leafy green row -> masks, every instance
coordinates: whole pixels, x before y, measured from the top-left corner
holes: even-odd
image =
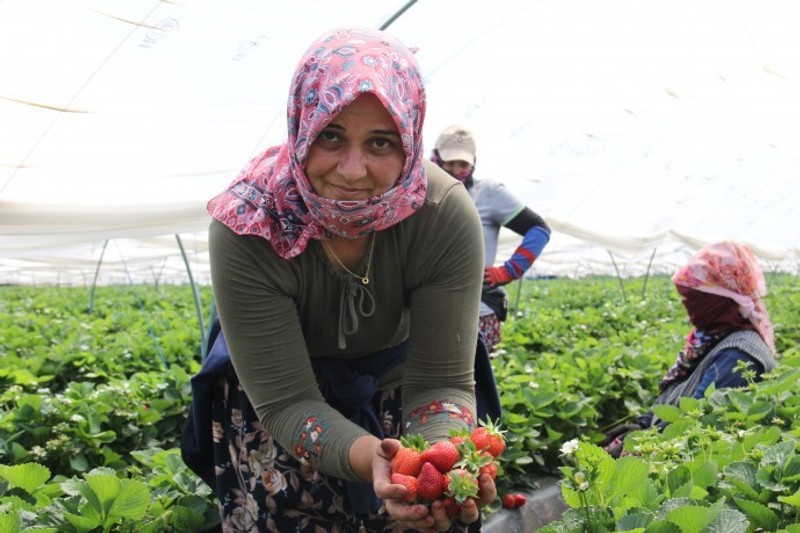
[[[214,499],[197,478],[183,467],[175,448],[189,401],[189,377],[199,368],[199,329],[189,287],[98,288],[90,314],[86,289],[0,287],[0,464],[0,531],[12,531],[44,526],[47,519],[60,531],[126,531],[152,520],[158,531],[200,530],[213,521]],[[504,352],[493,363],[502,399],[509,446],[501,459],[506,475],[499,480],[502,490],[530,485],[541,472],[560,473],[562,444],[577,437],[585,447],[599,440],[603,430],[648,409],[661,376],[680,348],[690,325],[667,277],[647,279],[626,280],[622,290],[617,279],[553,280],[525,281],[517,304],[516,284],[509,291],[517,315],[504,324]],[[771,277],[768,304],[776,330],[778,348],[789,360],[800,340],[800,290],[796,277]],[[122,493],[149,494],[144,515],[110,517],[102,505],[93,511],[83,508],[108,500],[71,487],[96,484],[93,475],[131,481]],[[652,455],[635,457],[650,469],[691,469],[691,461],[660,462]],[[652,479],[659,506],[672,505],[672,489]],[[64,526],[67,515],[91,516],[96,521],[72,530]],[[746,431],[775,431],[775,424],[745,418]],[[710,509],[715,501],[693,489],[694,505]],[[144,458],[167,453],[171,467]],[[624,517],[610,505],[603,505],[616,521]],[[599,530],[628,526],[607,520]],[[186,527],[187,513],[203,526]],[[772,444],[797,436],[790,429]],[[695,428],[699,436],[710,432],[706,425]],[[733,423],[715,411],[723,426]],[[209,289],[203,288],[204,304],[208,305]],[[642,509],[658,516],[660,507]],[[42,467],[53,477],[43,482]],[[784,521],[783,510],[773,511]],[[672,432],[684,426],[674,422]],[[739,404],[748,401],[732,395]]]
[[[201,531],[209,529],[219,522],[218,510],[210,501],[211,489],[200,481],[184,464],[177,450],[167,451],[152,449],[147,452],[137,452],[132,455],[144,466],[141,470],[131,466],[129,473],[138,477],[121,477],[118,472],[107,468],[96,468],[79,477],[65,478],[58,476],[52,479],[50,470],[36,462],[11,466],[0,465],[0,532],[15,533],[25,531],[71,533],[105,532],[110,531],[159,533],[166,531]]]
[[[530,485],[538,474],[558,472],[559,448],[563,442],[576,438],[599,443],[604,430],[642,414],[649,409],[661,378],[682,347],[690,326],[686,314],[668,277],[661,277],[627,280],[622,293],[618,280],[611,278],[588,278],[581,280],[537,280],[523,285],[517,315],[504,324],[504,345],[493,365],[504,412],[503,424],[508,430],[509,446],[500,461],[507,475],[500,481],[501,490]],[[800,344],[800,287],[797,278],[790,276],[772,277],[767,303],[776,330],[776,343],[779,351],[790,351]],[[517,299],[513,288],[510,292],[512,307]]]
[[[762,382],[753,384],[746,390],[731,389],[712,391],[703,399],[684,398],[679,407],[663,406],[656,408],[657,414],[670,423],[663,432],[643,431],[632,434],[624,441],[627,455],[616,461],[600,448],[587,442],[570,441],[563,446],[562,488],[565,500],[571,507],[561,521],[547,525],[546,533],[629,531],[668,533],[716,532],[739,533],[762,531],[800,532],[800,454],[797,449],[800,435],[800,350],[792,349],[785,354],[781,366]]]
[[[113,379],[127,377],[137,372],[158,371],[171,366],[179,366],[192,373],[199,365],[201,344],[197,317],[190,288],[182,286],[135,287],[99,287],[90,306],[89,290],[79,288],[0,287],[0,380],[0,384],[41,385],[58,392],[74,381],[90,381],[100,383]],[[206,287],[202,292],[205,309],[210,307],[210,289]]]

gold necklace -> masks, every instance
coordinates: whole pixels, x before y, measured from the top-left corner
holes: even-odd
[[[360,280],[363,285],[368,285],[370,281],[369,276],[375,241],[375,231],[372,235],[366,270],[363,276],[359,276],[346,267],[340,260],[333,250],[332,247],[323,240],[322,243],[327,249],[338,264],[343,269],[349,274]]]

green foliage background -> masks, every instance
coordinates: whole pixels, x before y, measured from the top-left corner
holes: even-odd
[[[531,478],[530,472],[550,473],[559,467],[558,450],[562,442],[578,437],[597,442],[604,430],[632,419],[648,410],[655,396],[658,382],[683,346],[691,326],[669,276],[620,280],[608,277],[527,281],[521,286],[512,285],[509,289],[510,304],[516,315],[504,324],[504,344],[499,358],[494,361],[495,378],[500,385],[505,425],[509,430],[509,449],[504,456],[508,475],[503,479],[513,486],[525,485]],[[778,352],[796,352],[800,337],[800,280],[794,276],[778,274],[769,277],[766,301],[775,329]]]
[[[189,286],[98,287],[90,310],[88,288],[0,287],[0,531],[26,531],[36,527],[59,531],[200,531],[216,523],[216,507],[209,490],[182,463],[176,447],[190,400],[189,378],[200,368],[200,329]],[[493,365],[500,390],[509,445],[501,460],[505,472],[500,481],[500,492],[533,485],[540,474],[561,474],[564,463],[559,451],[564,442],[577,437],[586,443],[598,442],[603,430],[642,413],[652,402],[658,381],[682,345],[690,324],[667,276],[620,281],[615,278],[532,280],[508,286],[511,308],[517,312],[504,325],[504,342]],[[775,326],[778,349],[789,356],[799,353],[800,279],[782,274],[770,276],[767,303]],[[211,307],[211,290],[201,288],[203,310]]]

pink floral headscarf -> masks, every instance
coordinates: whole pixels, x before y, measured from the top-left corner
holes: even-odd
[[[766,308],[762,298],[767,292],[763,274],[750,250],[745,245],[731,241],[726,241],[706,246],[690,258],[688,264],[678,270],[671,279],[676,286],[689,288],[702,292],[729,298],[737,303],[740,315],[752,323],[757,331],[771,349],[775,351],[773,328]]]
[[[342,28],[328,33],[311,45],[297,66],[291,85],[288,104],[288,135],[286,144],[272,147],[253,159],[226,191],[208,202],[208,212],[239,235],[256,235],[267,239],[282,258],[289,259],[302,253],[310,240],[336,236],[355,238],[390,227],[411,215],[423,204],[428,181],[422,164],[422,131],[426,107],[425,91],[413,52],[398,40],[380,31],[362,28]],[[359,96],[370,92],[379,98],[397,125],[405,154],[405,163],[397,182],[389,191],[363,201],[338,201],[315,195],[304,171],[309,148],[320,132],[349,104]]]

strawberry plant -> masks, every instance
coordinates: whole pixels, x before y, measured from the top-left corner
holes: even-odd
[[[150,494],[146,514],[134,524],[127,517],[108,528],[123,531],[201,530],[214,521],[216,505],[209,489],[181,464],[176,447],[189,399],[189,377],[200,368],[200,335],[190,289],[185,286],[98,287],[89,311],[89,289],[72,287],[0,287],[0,466],[14,481],[0,476],[0,531],[24,530],[49,514],[62,499],[82,499],[61,490],[67,479],[83,480],[98,467],[112,468],[118,478],[144,482]],[[520,488],[534,487],[538,475],[550,473],[566,478],[561,448],[574,439],[584,445],[599,442],[602,432],[649,409],[658,381],[680,348],[690,325],[667,275],[648,278],[624,280],[625,298],[615,277],[524,281],[517,314],[503,324],[504,342],[492,364],[501,397],[506,448],[497,458],[476,448],[467,433],[449,437],[462,456],[453,467],[495,475],[500,495],[515,495]],[[686,528],[679,515],[702,515],[697,524],[714,524],[737,511],[754,529],[791,528],[796,520],[794,454],[787,443],[800,437],[796,422],[798,407],[795,357],[800,336],[800,287],[795,276],[769,275],[767,303],[775,328],[777,349],[783,354],[779,376],[748,391],[717,392],[700,401],[686,401],[678,408],[662,410],[658,415],[673,422],[664,433],[632,435],[628,452],[647,467],[637,481],[644,488],[621,499],[614,493],[586,494],[588,509],[610,508],[604,527],[633,529],[651,515]],[[586,519],[577,489],[593,480],[586,470],[572,474],[575,507],[564,519],[575,525]],[[448,512],[459,509],[454,497],[441,495]],[[205,307],[210,303],[210,287],[201,288]],[[629,460],[614,468],[638,469]],[[55,529],[68,532],[72,526],[60,524]],[[725,510],[713,507],[724,498]]]
[[[679,407],[663,406],[655,408],[658,415],[671,423],[661,432],[651,430],[634,433],[624,441],[627,455],[618,460],[613,459],[601,449],[587,442],[570,441],[563,445],[562,452],[566,466],[561,467],[563,497],[571,507],[562,521],[548,525],[547,532],[624,530],[639,527],[655,531],[800,531],[800,454],[797,441],[800,428],[800,353],[795,349],[784,354],[780,367],[762,382],[752,384],[746,389],[711,390],[703,399],[683,398]]]
[[[137,459],[149,467],[149,474],[143,476],[143,471],[132,468],[131,473],[138,474],[139,479],[124,477],[117,472],[106,468],[93,469],[79,477],[65,478],[58,476],[51,478],[50,470],[36,462],[10,466],[0,465],[0,530],[11,533],[26,531],[76,532],[105,531],[140,531],[156,533],[166,531],[206,531],[219,522],[216,506],[208,502],[210,491],[183,463],[177,450],[165,451],[155,449],[137,454]]]

